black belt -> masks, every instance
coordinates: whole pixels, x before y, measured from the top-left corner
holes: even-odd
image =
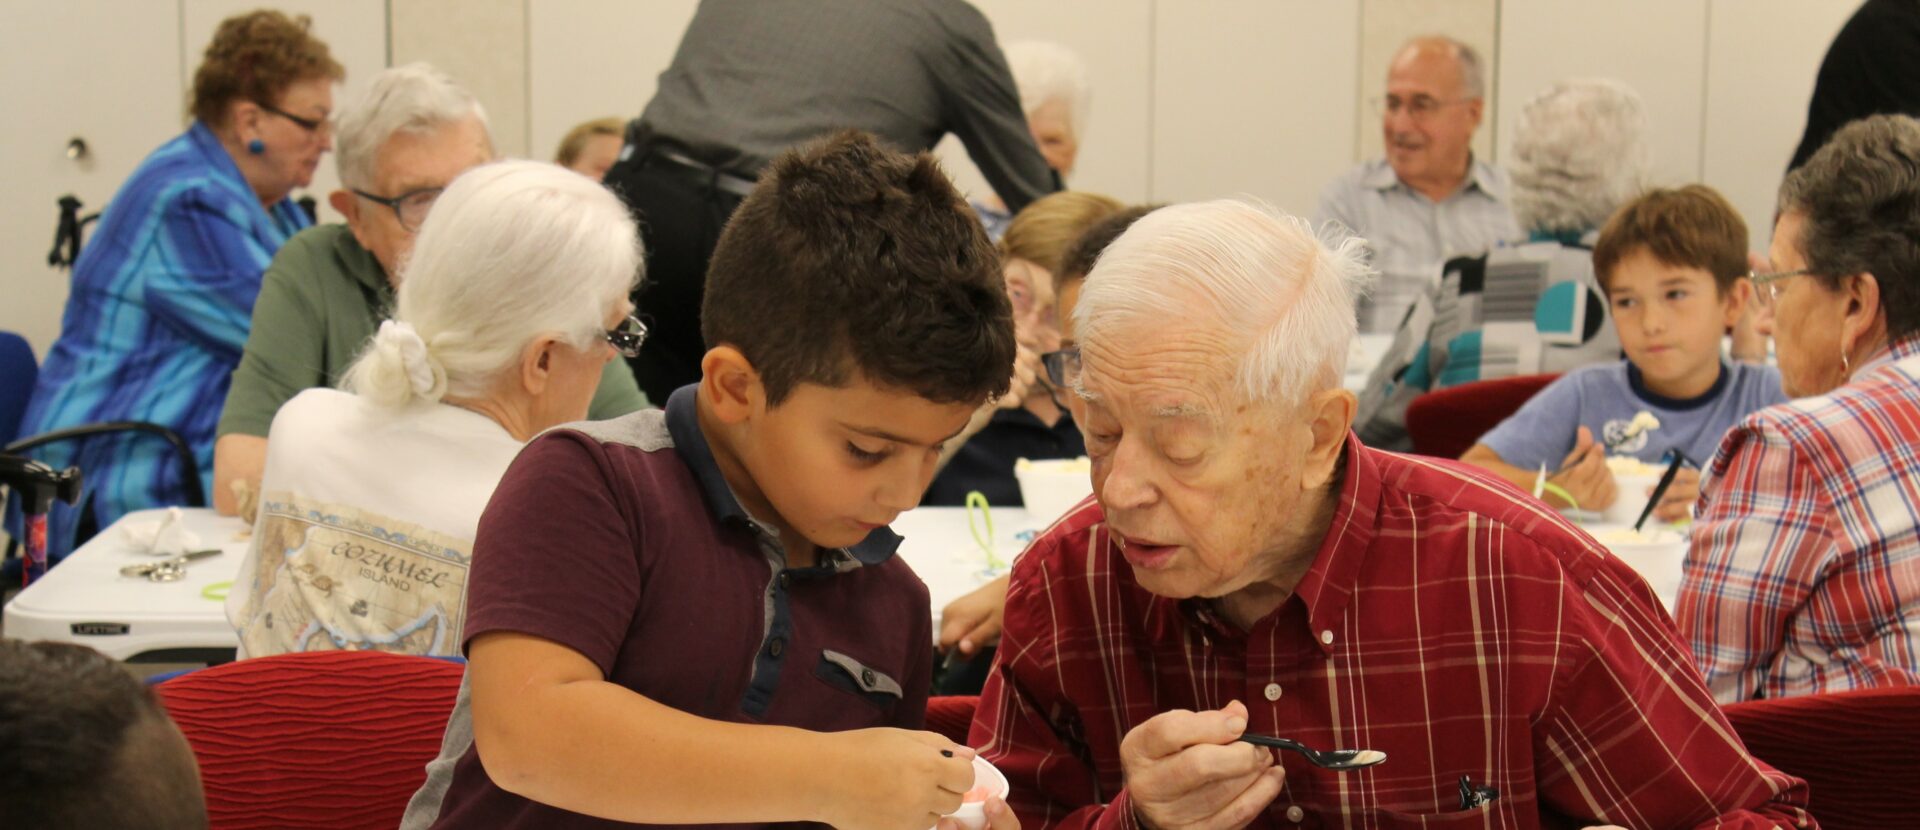
[[[755,180],[724,171],[672,150],[656,145],[645,150],[647,156],[697,175],[713,188],[742,197],[750,196],[756,185]]]

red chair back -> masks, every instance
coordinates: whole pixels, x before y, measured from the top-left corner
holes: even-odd
[[[1414,453],[1428,456],[1457,459],[1469,449],[1486,433],[1515,411],[1541,389],[1560,376],[1556,374],[1539,374],[1468,383],[1423,394],[1409,402],[1405,414],[1405,423]]]
[[[979,700],[978,696],[934,696],[929,698],[925,723],[926,730],[938,733],[961,745],[967,745],[968,735]]]
[[[1754,757],[1809,782],[1809,810],[1825,830],[1912,826],[1920,812],[1920,760],[1916,760],[1916,747],[1920,747],[1920,686],[1866,690],[1736,703],[1722,709]]]
[[[424,766],[436,757],[463,671],[462,664],[445,660],[370,652],[326,651],[248,659],[175,677],[154,688],[190,743],[200,764],[211,828],[394,828],[410,798],[424,780]]]

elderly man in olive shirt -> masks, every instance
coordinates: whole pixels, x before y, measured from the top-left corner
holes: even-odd
[[[393,304],[397,271],[437,194],[463,171],[495,158],[484,112],[473,96],[430,65],[417,63],[385,70],[340,121],[337,160],[343,189],[330,194],[330,204],[347,218],[347,223],[314,227],[295,236],[279,251],[265,274],[248,340],[222,412],[215,449],[215,507],[225,514],[240,512],[244,499],[235,497],[235,482],[246,482],[242,492],[256,492],[265,461],[268,429],[281,405],[306,388],[332,386],[353,361]],[[593,420],[615,417],[647,406],[624,362],[609,361],[588,414]]]
[[[1510,211],[1506,173],[1472,156],[1471,142],[1484,114],[1484,75],[1479,57],[1467,44],[1445,37],[1420,37],[1403,46],[1390,66],[1385,97],[1380,100],[1385,157],[1362,163],[1328,185],[1322,192],[1315,223],[1338,222],[1368,241],[1381,280],[1359,305],[1361,332],[1392,331],[1417,293],[1438,280],[1443,262],[1452,255],[1475,254],[1523,236]]]

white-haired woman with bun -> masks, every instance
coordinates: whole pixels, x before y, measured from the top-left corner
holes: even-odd
[[[626,297],[643,268],[635,227],[618,198],[595,182],[552,165],[518,161],[484,165],[462,175],[443,193],[420,232],[396,295],[394,311],[347,373],[340,389],[307,389],[282,407],[272,422],[252,546],[227,603],[228,617],[239,633],[241,656],[332,649],[369,649],[420,654],[457,654],[464,613],[464,584],[478,519],[506,467],[527,440],[548,427],[584,418],[606,362],[636,351],[644,334]]]

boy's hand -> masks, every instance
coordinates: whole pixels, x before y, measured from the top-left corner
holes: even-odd
[[[1246,728],[1247,708],[1236,700],[1220,710],[1203,712],[1175,711],[1162,713],[1133,728],[1122,740],[1121,756],[1126,782],[1137,818],[1148,830],[1236,830],[1254,819],[1281,792],[1285,768],[1275,764],[1271,750],[1234,742]]]
[[[1002,576],[951,602],[941,612],[941,626],[938,636],[938,647],[943,653],[957,648],[962,659],[973,657],[980,649],[997,643],[1002,630],[1009,576]]]
[[[935,733],[886,728],[876,728],[829,734],[836,751],[824,766],[836,791],[824,793],[823,821],[843,830],[926,830],[960,807],[964,794],[973,787],[972,750]]]
[[[1681,467],[1655,510],[1654,517],[1663,522],[1674,522],[1689,518],[1689,511],[1700,495],[1700,474],[1698,470]]]
[[[1577,429],[1575,448],[1568,454],[1560,468],[1549,480],[1565,490],[1578,502],[1577,506],[1583,510],[1600,511],[1610,507],[1618,495],[1611,470],[1607,467],[1605,448],[1594,440],[1590,429],[1583,426]]]

